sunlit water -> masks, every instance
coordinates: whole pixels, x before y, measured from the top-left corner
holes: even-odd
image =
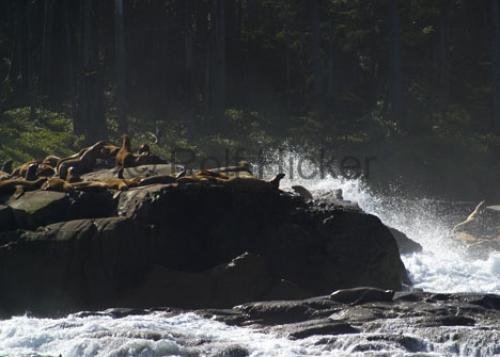
[[[418,350],[429,355],[457,354],[478,356],[500,354],[500,334],[499,330],[486,332],[469,327],[439,328],[440,342],[428,338],[437,331],[412,329],[395,321],[387,321],[380,329],[369,334],[343,335],[333,337],[328,345],[317,344],[319,337],[313,337],[298,341],[259,332],[253,329],[230,326],[189,313],[172,316],[158,312],[153,314],[129,316],[115,319],[108,316],[86,316],[70,315],[61,319],[44,319],[21,316],[0,322],[0,355],[19,356],[43,355],[61,356],[243,356],[245,351],[251,356],[337,356],[387,353],[391,355],[412,355],[409,351],[385,341],[379,343],[366,339],[371,336],[394,334],[411,336],[418,341]],[[371,193],[360,180],[349,181],[332,178],[305,180],[298,179],[296,171],[293,180],[286,179],[281,183],[284,190],[295,184],[301,184],[317,196],[338,188],[342,188],[345,199],[355,201],[366,211],[380,217],[383,222],[404,232],[412,239],[423,245],[425,251],[402,258],[416,287],[429,291],[444,292],[471,291],[500,293],[500,254],[492,254],[487,260],[470,260],[449,239],[450,227],[463,217],[439,208],[435,201],[404,199],[396,196],[388,197],[377,196]],[[466,342],[457,343],[454,337],[458,334],[467,334]]]

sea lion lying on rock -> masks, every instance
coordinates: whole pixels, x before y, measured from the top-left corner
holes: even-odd
[[[39,160],[32,160],[22,164],[15,169],[12,173],[12,176],[26,177],[27,171],[29,166],[34,164],[37,165],[36,176],[41,177],[51,177],[56,173],[56,169],[59,163],[62,159],[54,155],[49,155],[44,158]]]
[[[98,188],[117,190],[121,191],[128,190],[128,188],[135,187],[139,185],[140,180],[139,178],[129,179],[111,178],[107,179],[92,181],[87,181],[79,182],[71,184],[74,189],[79,190],[84,190]]]
[[[120,149],[120,147],[110,143],[105,143],[107,144],[103,145],[100,151],[100,158],[105,161],[110,160],[114,160]]]
[[[203,169],[202,170],[195,172],[195,174],[193,175],[203,178],[216,178],[224,180],[228,180],[231,178],[230,177],[221,172],[214,171]]]
[[[12,173],[13,160],[9,159],[10,160],[6,160],[2,165],[0,169],[0,177],[6,177],[11,175]]]
[[[9,174],[13,173],[12,172],[13,164],[13,160],[11,159],[7,159],[2,165],[0,170]]]
[[[80,176],[77,173],[74,167],[69,167],[67,172],[66,181],[70,183],[72,183],[81,182],[82,180]]]
[[[56,168],[58,163],[61,161],[61,158],[57,156],[53,155],[49,155],[43,159],[41,163],[42,164],[47,165],[53,168]]]
[[[2,165],[0,171],[0,180],[2,180],[7,179],[11,177],[12,170],[13,160],[6,160]]]
[[[189,176],[185,176],[177,179],[177,183],[184,184],[201,183],[199,184],[207,183],[220,184],[232,188],[244,191],[249,189],[253,191],[266,190],[278,190],[280,181],[286,174],[281,173],[269,181],[262,180],[255,177],[239,177],[225,178],[228,177],[220,173],[211,172],[210,175],[203,171],[199,172]]]
[[[25,178],[28,181],[33,181],[37,179],[38,177],[38,173],[37,175],[39,164],[37,163],[31,163],[27,168],[24,179]]]
[[[12,175],[14,177],[26,177],[26,174],[28,170],[28,167],[33,164],[39,164],[39,162],[35,160],[31,160],[20,165],[13,170]]]
[[[175,183],[177,182],[177,178],[172,176],[166,175],[158,175],[154,176],[151,176],[143,178],[140,178],[139,181],[138,186],[144,186],[154,184],[170,184]]]
[[[51,166],[47,164],[41,163],[37,165],[37,169],[36,174],[38,177],[52,177],[55,173],[55,169]]]
[[[56,177],[51,177],[53,178],[48,178],[47,180],[41,187],[42,190],[49,191],[63,192],[67,193],[74,192],[74,189],[72,185],[68,182],[60,178]]]
[[[73,167],[80,174],[90,171],[95,167],[96,161],[100,156],[101,150],[106,144],[107,142],[101,141],[86,149],[83,152],[79,157],[71,159],[64,159],[59,162],[57,170],[60,178],[65,180],[68,168]]]
[[[39,178],[33,181],[29,181],[24,179],[8,179],[0,182],[0,194],[12,194],[17,190],[22,189],[23,191],[27,191],[39,189],[47,179],[45,178]]]
[[[353,305],[366,303],[371,302],[389,302],[393,299],[395,292],[392,290],[384,290],[376,288],[370,287],[359,287],[357,288],[338,290],[330,294],[330,299],[334,301],[346,304],[351,304]]]

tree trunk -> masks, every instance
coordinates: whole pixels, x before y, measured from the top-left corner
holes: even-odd
[[[225,54],[226,50],[225,14],[224,7],[224,0],[214,0],[214,7],[215,27],[213,32],[215,37],[214,46],[213,86],[213,114],[216,122],[220,127],[223,122],[224,118],[226,95],[226,58]]]
[[[193,74],[194,70],[193,45],[193,21],[192,17],[193,11],[193,0],[184,0],[185,4],[184,24],[185,46],[185,81],[184,85],[185,103],[189,111],[192,111],[193,102],[194,98]]]
[[[494,133],[500,134],[500,42],[500,36],[499,11],[498,0],[490,0],[490,7],[492,26],[492,35],[491,37],[492,41],[491,45],[492,69],[492,95],[493,111],[491,127]]]
[[[52,48],[53,29],[54,9],[54,0],[45,0],[44,7],[43,35],[42,44],[42,51],[40,83],[41,93],[49,102],[52,98],[53,99],[51,82]]]
[[[32,52],[32,39],[33,35],[32,24],[32,5],[31,1],[28,1],[25,8],[26,14],[25,18],[26,20],[26,33],[25,48],[24,52],[25,60],[26,87],[28,91],[30,110],[30,118],[33,122],[36,118],[36,95],[34,81],[33,79],[34,75],[34,64]]]
[[[81,39],[80,43],[81,49],[81,63],[78,96],[78,107],[77,120],[75,127],[76,133],[84,135],[86,143],[90,143],[107,138],[107,132],[104,113],[103,85],[101,76],[97,40],[97,24],[95,10],[95,0],[82,0],[81,5]]]
[[[439,42],[439,87],[440,105],[442,108],[446,108],[449,100],[450,92],[450,73],[448,56],[449,38],[449,14],[450,0],[440,0],[440,19]]]
[[[390,22],[390,73],[389,96],[389,110],[394,119],[398,121],[403,128],[405,125],[403,118],[403,104],[401,62],[400,35],[400,20],[398,12],[398,0],[390,0],[389,8]]]
[[[259,7],[256,0],[247,0],[247,23],[246,25],[247,31],[250,35],[248,38],[246,51],[244,60],[243,73],[244,93],[253,93],[259,90],[258,86],[259,70],[257,65],[258,59],[260,53],[259,49],[259,45],[255,37],[258,27],[258,17]],[[255,100],[254,96],[244,95],[244,103],[247,107],[251,107],[255,104]]]
[[[322,92],[323,92],[323,78],[321,56],[321,39],[320,16],[320,0],[308,0],[311,7],[311,32],[312,36],[311,51],[312,77],[312,100],[313,110],[321,116],[323,115],[324,109],[324,104]]]
[[[66,76],[65,74],[66,82],[65,84],[68,91],[67,95],[70,99],[71,107],[71,113],[73,117],[76,117],[76,111],[75,98],[76,88],[74,68],[73,40],[71,27],[70,0],[63,0],[64,31],[65,35],[66,59]]]
[[[328,50],[328,77],[327,96],[328,110],[331,114],[335,109],[335,68],[335,53],[334,28],[334,22],[332,19],[330,22]]]
[[[13,82],[16,96],[15,105],[20,106],[32,105],[32,87],[31,42],[30,6],[30,2],[26,0],[20,0],[17,4],[17,9],[16,40],[12,66],[10,76]]]
[[[124,21],[124,0],[115,0],[114,32],[115,38],[115,64],[117,111],[118,119],[118,129],[121,134],[128,132],[128,125],[126,113],[126,84],[127,80],[126,73],[126,51],[125,44]]]

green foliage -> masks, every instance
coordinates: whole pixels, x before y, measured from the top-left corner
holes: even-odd
[[[10,110],[3,113],[0,122],[0,159],[3,160],[10,158],[19,163],[28,161],[34,159],[42,158],[49,154],[64,156],[71,154],[80,146],[81,139],[72,133],[72,120],[64,114],[52,112],[40,109],[35,112],[36,119],[33,121],[30,114],[30,108],[24,107]]]

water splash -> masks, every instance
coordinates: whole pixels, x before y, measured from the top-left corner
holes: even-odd
[[[275,164],[266,168],[265,172],[268,177],[274,176],[280,168],[287,176],[282,182],[282,187],[287,190],[293,185],[303,185],[316,196],[341,188],[343,192],[344,199],[356,202],[364,210],[379,217],[384,223],[403,232],[409,237],[423,246],[423,252],[403,257],[402,258],[413,282],[415,287],[434,292],[483,292],[500,293],[500,253],[492,253],[487,260],[471,259],[450,237],[451,227],[465,218],[468,213],[463,203],[446,202],[430,199],[411,199],[405,194],[385,196],[374,194],[370,189],[369,184],[361,179],[351,180],[327,175],[322,178],[317,175],[313,178],[303,178],[313,172],[318,172],[318,168],[313,161],[302,160],[301,175],[297,167],[288,163],[299,163],[302,155],[290,152],[281,155],[282,161],[281,167]]]

